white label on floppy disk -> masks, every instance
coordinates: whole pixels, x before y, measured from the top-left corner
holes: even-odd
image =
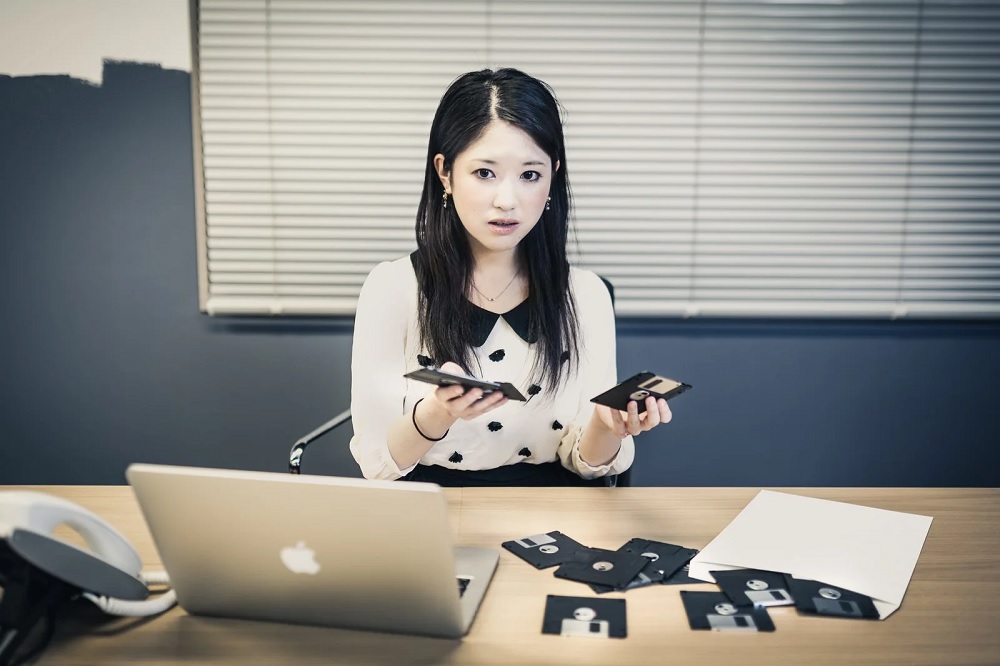
[[[707,619],[712,630],[719,631],[745,631],[756,632],[757,628],[753,618],[749,615],[725,615],[707,614]]]
[[[525,548],[531,548],[547,544],[555,543],[555,539],[547,534],[541,534],[514,541],[519,545]]]
[[[767,589],[769,590],[749,591],[745,593],[749,600],[757,607],[764,607],[786,605],[794,603],[791,597],[787,591],[782,589]]]
[[[581,636],[605,638],[609,638],[609,624],[607,620],[579,620],[571,618],[566,618],[562,620],[560,635],[565,636]]]

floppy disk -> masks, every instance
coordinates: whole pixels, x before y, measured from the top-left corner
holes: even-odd
[[[539,569],[559,565],[572,560],[582,551],[587,551],[591,550],[567,536],[557,531],[530,536],[503,542],[502,546],[525,561]]]
[[[648,563],[648,559],[639,554],[625,551],[610,551],[602,549],[590,549],[590,553],[581,553],[581,557],[564,563],[554,572],[554,576],[580,582],[608,586],[617,590],[624,589]]]
[[[633,538],[619,549],[640,554],[649,560],[648,565],[642,570],[655,582],[659,582],[683,568],[694,556],[699,551],[673,544],[637,538]]]
[[[624,599],[605,599],[548,595],[543,620],[542,633],[566,636],[580,636],[610,638],[626,638],[627,631],[626,603]]]
[[[865,595],[817,581],[796,578],[785,574],[786,584],[795,602],[796,608],[802,612],[850,618],[879,619],[879,614],[871,598]]]
[[[671,575],[664,578],[660,584],[669,585],[692,584],[705,584],[706,582],[700,579],[693,578],[689,575],[690,565],[690,561]],[[695,554],[700,551],[694,550]]]
[[[617,591],[622,591],[656,584],[658,582],[651,579],[641,570],[637,575],[622,588],[617,588],[606,585],[596,584],[592,583],[589,585],[596,593],[601,594]]]
[[[681,590],[680,595],[692,630],[737,631],[749,632],[774,631],[775,627],[766,609],[762,607],[737,607],[723,592],[703,592]]]
[[[617,550],[621,552],[637,553],[647,559],[647,563],[643,568],[623,589],[630,589],[660,583],[683,568],[698,551],[677,545],[638,538],[633,538]],[[591,586],[598,594],[613,591],[613,587],[593,584]]]
[[[783,573],[752,569],[741,569],[737,570],[715,571],[710,572],[723,592],[727,595],[734,605],[741,607],[750,606],[767,607],[771,606],[794,605],[794,599],[787,589],[785,577]]]

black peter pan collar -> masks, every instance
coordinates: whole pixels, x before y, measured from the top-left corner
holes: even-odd
[[[472,324],[473,342],[474,346],[479,347],[485,343],[500,317],[504,319],[512,329],[521,339],[530,344],[536,342],[538,336],[532,336],[530,328],[530,304],[530,297],[505,313],[494,313],[471,303],[473,313]]]

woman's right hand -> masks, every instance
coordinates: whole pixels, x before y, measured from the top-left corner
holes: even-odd
[[[495,391],[486,395],[478,388],[466,389],[459,385],[439,386],[416,403],[411,414],[400,416],[391,427],[388,438],[389,452],[397,466],[402,470],[413,466],[438,442],[446,437],[450,428],[459,419],[469,420],[503,405],[508,401],[501,391]],[[440,369],[453,374],[466,374],[458,364],[449,362],[444,364]]]
[[[452,423],[460,419],[469,420],[491,411],[505,404],[509,399],[498,390],[485,395],[481,389],[477,388],[467,389],[459,385],[437,387],[424,402],[436,413],[428,416],[433,419],[449,418]],[[466,375],[465,371],[457,364],[453,362],[446,362],[441,366],[441,370],[453,374]]]

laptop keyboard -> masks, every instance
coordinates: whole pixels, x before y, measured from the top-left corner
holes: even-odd
[[[463,596],[470,582],[470,578],[461,577],[457,577],[457,581],[459,590],[460,597]]]

